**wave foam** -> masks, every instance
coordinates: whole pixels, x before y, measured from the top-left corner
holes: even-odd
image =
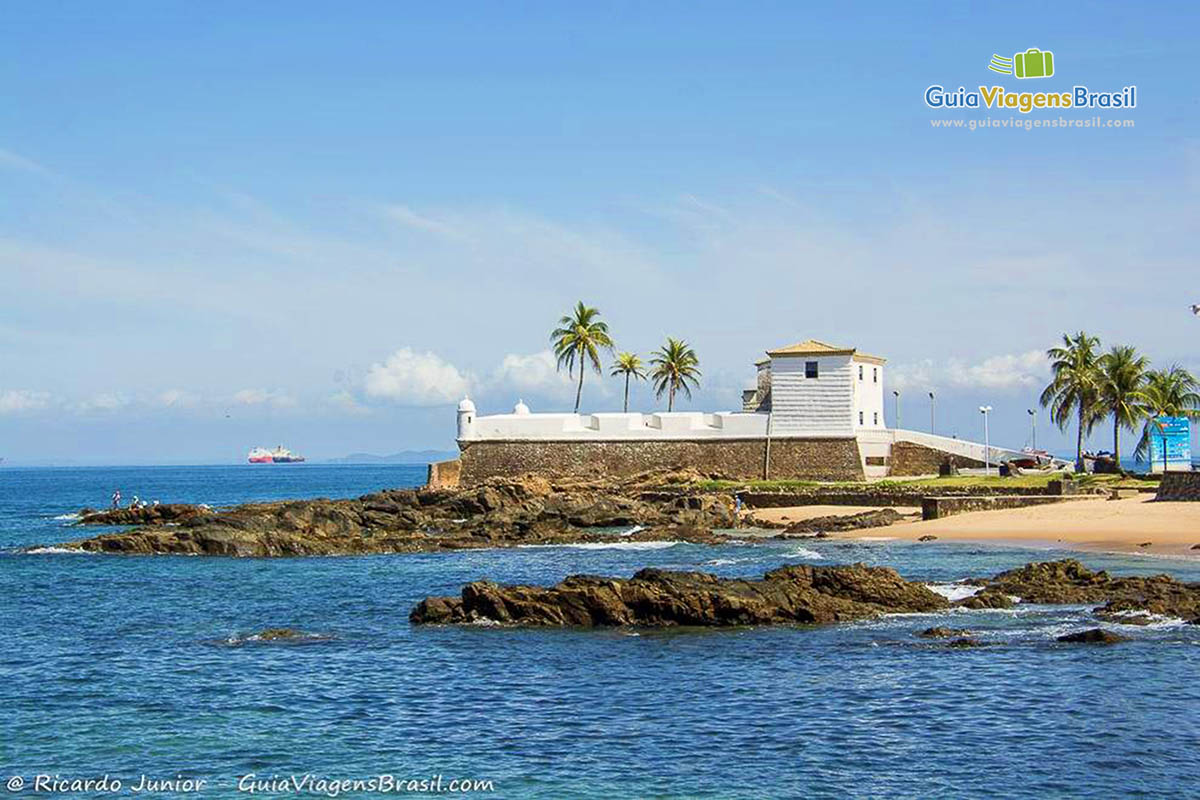
[[[26,554],[42,555],[49,554],[91,555],[97,555],[95,553],[78,549],[53,546],[45,546],[32,548],[22,551]]]
[[[786,558],[815,559],[825,559],[824,555],[814,550],[800,546],[782,555]]]
[[[553,544],[529,544],[517,545],[517,549],[537,549],[560,548],[590,550],[617,550],[640,551],[664,549],[686,543],[678,540],[658,541],[626,541],[618,539],[613,541]]]
[[[630,542],[626,541],[616,542],[596,542],[568,544],[564,547],[575,549],[594,550],[609,549],[639,551],[664,549],[685,543],[681,541],[667,540],[669,541],[642,541]]]
[[[965,599],[974,595],[981,591],[982,587],[966,585],[958,583],[926,583],[925,586],[932,591],[941,595],[951,602],[956,602]]]
[[[82,516],[76,512],[74,513],[68,513],[55,516],[51,518],[57,521],[78,521]]]

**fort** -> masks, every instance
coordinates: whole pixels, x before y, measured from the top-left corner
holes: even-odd
[[[430,465],[431,485],[472,485],[493,476],[533,473],[551,477],[576,476],[616,478],[656,469],[690,468],[735,479],[789,478],[837,481],[937,473],[943,464],[977,468],[1015,454],[1011,451],[929,433],[886,427],[884,416],[884,358],[811,339],[769,351],[755,364],[756,384],[742,393],[741,410],[721,412],[592,413],[534,413],[520,400],[509,414],[478,415],[474,402],[465,397],[456,411],[459,460]]]

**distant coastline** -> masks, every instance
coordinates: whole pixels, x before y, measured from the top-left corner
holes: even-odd
[[[454,451],[426,450],[415,450],[413,451],[403,451],[388,455],[380,455],[365,453],[353,453],[343,457],[324,460],[320,463],[335,464],[424,464],[456,458],[458,454]]]

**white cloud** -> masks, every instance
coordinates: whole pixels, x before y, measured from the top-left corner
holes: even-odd
[[[539,395],[562,396],[571,392],[575,382],[566,371],[559,371],[553,353],[547,349],[533,354],[507,354],[491,377],[490,388],[496,392],[522,393],[533,396]]]
[[[468,377],[454,366],[432,352],[418,353],[407,347],[395,351],[385,362],[373,364],[368,370],[364,383],[366,393],[369,397],[392,400],[405,405],[426,406],[449,404],[457,401],[468,392],[470,382]]]
[[[284,392],[268,390],[259,388],[252,388],[239,391],[234,394],[232,400],[236,405],[250,406],[269,405],[279,408],[291,407],[296,405],[296,401]]]
[[[162,392],[155,398],[158,405],[167,408],[182,408],[194,406],[197,401],[195,396],[189,393],[179,389],[170,389]]]
[[[118,410],[130,404],[130,400],[122,395],[109,392],[103,392],[94,395],[87,399],[79,402],[75,406],[76,410],[83,413],[94,412],[109,412]]]
[[[1049,370],[1044,350],[1032,350],[1021,353],[990,356],[976,363],[953,358],[943,362],[927,360],[911,364],[902,364],[890,369],[887,382],[894,388],[902,390],[911,389],[934,390],[941,388],[981,388],[1003,390],[1040,386],[1048,380]]]
[[[429,233],[445,236],[455,236],[455,229],[449,224],[418,213],[407,206],[401,205],[389,205],[384,207],[384,213],[388,218],[405,226]]]
[[[50,397],[49,393],[24,390],[5,390],[0,392],[0,414],[16,413],[41,409],[49,405]]]

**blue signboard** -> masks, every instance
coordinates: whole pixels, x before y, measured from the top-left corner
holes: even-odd
[[[1169,470],[1192,470],[1190,439],[1190,421],[1185,417],[1156,417],[1146,424],[1150,445],[1150,465],[1153,472],[1161,472],[1165,468]]]

